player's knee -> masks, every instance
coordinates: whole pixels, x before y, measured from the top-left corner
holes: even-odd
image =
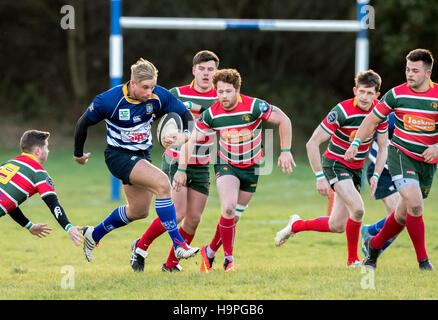
[[[170,183],[168,179],[159,179],[156,183],[155,187],[157,198],[170,198],[171,196],[171,187]]]
[[[423,211],[423,206],[420,204],[416,205],[415,205],[411,207],[409,211],[410,211],[409,213],[413,216],[417,217],[422,215]]]
[[[364,209],[360,208],[361,209],[355,209],[352,214],[352,216],[353,220],[358,221],[362,221],[364,214],[365,214]]]
[[[230,205],[225,205],[223,209],[224,216],[225,215],[229,217],[234,217],[235,215],[235,205],[229,204]]]

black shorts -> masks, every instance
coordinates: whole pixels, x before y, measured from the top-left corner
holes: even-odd
[[[132,170],[138,161],[144,159],[152,163],[151,158],[148,150],[140,151],[133,151],[125,149],[108,146],[107,147],[104,152],[105,156],[105,161],[109,170],[113,176],[121,180],[123,184],[127,184],[132,185],[129,181],[129,176]]]
[[[391,195],[392,194],[397,192],[397,191],[392,181],[392,178],[388,170],[384,168],[378,180],[377,189],[376,187],[375,195],[375,199],[377,200],[385,198]],[[367,170],[367,174],[368,182],[369,182],[371,177],[373,176],[375,165],[371,162],[368,166]]]

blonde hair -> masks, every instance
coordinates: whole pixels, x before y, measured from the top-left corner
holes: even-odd
[[[145,80],[151,80],[157,78],[158,74],[158,70],[152,63],[147,60],[140,58],[136,63],[131,66],[131,80],[132,80],[137,83],[142,81]]]

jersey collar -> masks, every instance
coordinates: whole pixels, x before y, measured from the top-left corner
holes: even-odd
[[[38,160],[34,155],[27,153],[24,152],[20,155],[28,157],[37,162],[38,164],[39,162]]]
[[[128,95],[128,83],[130,82],[127,82],[123,87],[123,93],[126,100],[131,103],[141,103],[141,101],[134,99]]]
[[[190,88],[196,91],[197,92],[198,92],[194,87],[194,80],[192,80],[189,86],[189,88]],[[213,84],[212,83],[212,86],[210,90],[216,89],[215,88]]]

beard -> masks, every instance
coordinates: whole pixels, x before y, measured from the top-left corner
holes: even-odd
[[[414,80],[410,80],[412,81],[411,84],[408,82],[408,86],[413,89],[418,89],[423,85],[426,80],[427,79],[423,79],[421,80],[416,81]]]
[[[230,99],[224,102],[222,100],[220,103],[222,107],[226,110],[232,109],[237,103],[237,98],[232,98],[234,99]]]

